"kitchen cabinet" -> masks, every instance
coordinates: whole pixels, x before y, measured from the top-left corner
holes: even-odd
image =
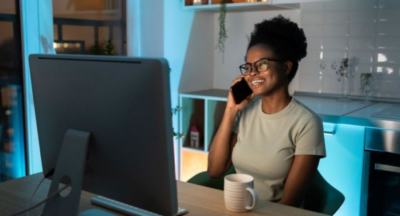
[[[208,153],[207,153],[203,151],[197,151],[193,149],[183,148],[181,151],[181,163],[180,180],[182,181],[186,181],[188,180],[195,175],[199,173],[207,170],[207,167]]]
[[[324,122],[324,135],[326,147],[327,157],[320,160],[318,169],[322,175],[331,185],[345,195],[345,201],[335,215],[337,216],[360,215],[361,192],[363,159],[364,147],[365,127],[352,125],[328,123]]]

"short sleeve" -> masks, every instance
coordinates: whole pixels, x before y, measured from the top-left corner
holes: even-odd
[[[239,125],[242,114],[242,111],[240,111],[237,115],[235,119],[235,120],[232,130],[233,133],[238,134],[239,130]]]
[[[297,138],[296,143],[295,155],[316,155],[324,157],[326,156],[325,141],[324,142],[323,126],[322,121],[317,115],[312,115],[304,125]]]

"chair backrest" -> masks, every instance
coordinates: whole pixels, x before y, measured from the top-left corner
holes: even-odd
[[[227,175],[236,173],[234,166],[232,165],[230,169],[221,177],[217,179],[211,179],[206,171],[199,173],[194,176],[187,181],[189,183],[191,183],[208,187],[216,189],[223,190],[224,186],[224,177]]]
[[[326,214],[333,215],[340,207],[343,203],[345,199],[344,195],[339,191],[327,182],[317,170],[313,179],[312,185],[311,185],[308,193],[305,198],[303,206],[305,209]]]

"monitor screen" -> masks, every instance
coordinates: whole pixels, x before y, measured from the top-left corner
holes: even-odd
[[[163,215],[172,215],[177,212],[177,202],[171,115],[169,73],[169,68],[166,59],[161,59],[76,55],[38,55],[30,55],[30,67],[34,101],[43,169],[43,173],[47,173],[55,167],[63,139],[68,129],[87,131],[91,133],[91,138],[89,142],[82,189],[100,195]]]

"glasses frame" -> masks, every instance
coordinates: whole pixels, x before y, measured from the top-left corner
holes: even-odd
[[[255,72],[259,73],[267,71],[269,68],[268,63],[269,61],[282,62],[286,62],[286,60],[279,59],[267,58],[262,58],[253,63],[249,63],[241,64],[239,67],[240,73],[245,76],[248,75],[250,75],[253,71],[253,67]],[[264,70],[260,71],[259,72],[258,67],[254,66],[259,62],[263,60],[267,60],[267,68]],[[242,67],[247,66],[245,65],[250,65],[250,72],[247,74],[242,72]]]

